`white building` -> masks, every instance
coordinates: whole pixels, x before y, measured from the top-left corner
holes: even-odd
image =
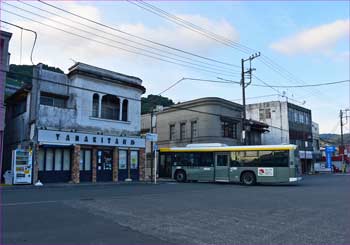
[[[271,144],[294,144],[298,146],[302,165],[302,172],[305,173],[312,171],[313,161],[314,161],[313,146],[313,138],[312,127],[311,110],[285,101],[269,101],[271,102],[266,102],[254,104],[250,104],[246,106],[246,111],[247,119],[256,120],[268,124],[270,132],[262,135],[262,144],[270,145]]]
[[[141,120],[141,96],[145,91],[141,79],[81,63],[77,63],[70,68],[67,75],[59,73],[43,70],[41,64],[34,68],[34,77],[31,85],[24,87],[11,96],[7,101],[9,108],[6,117],[6,126],[7,158],[9,158],[11,150],[18,148],[34,148],[34,181],[39,179],[43,182],[59,182],[72,181],[76,183],[83,181],[115,181],[129,179],[140,180],[144,175],[143,169],[145,140],[140,138]]]

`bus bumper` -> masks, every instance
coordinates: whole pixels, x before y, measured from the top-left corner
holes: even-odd
[[[290,179],[289,177],[289,182],[297,182],[302,180],[302,177],[291,177]]]

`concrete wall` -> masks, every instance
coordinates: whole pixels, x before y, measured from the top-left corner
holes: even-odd
[[[274,101],[272,102],[261,103],[255,104],[250,104],[246,106],[246,111],[247,119],[251,119],[265,123],[269,125],[269,132],[262,134],[262,145],[281,144],[285,144],[289,143],[289,134],[288,115],[287,102]],[[270,109],[271,113],[271,119],[264,119],[259,117],[259,109]]]
[[[40,90],[41,92],[45,92],[62,95],[67,96],[69,95],[68,92],[69,91],[68,86],[65,86],[70,83],[69,82],[68,77],[64,74],[59,73],[45,70],[41,70],[40,79],[41,77],[40,84]],[[50,82],[50,81],[54,81],[55,82]],[[47,80],[49,81],[44,81]]]
[[[62,108],[43,105],[40,105],[39,115],[38,122],[37,126],[39,127],[43,126],[43,127],[59,129],[75,129],[76,127],[76,118],[77,113],[75,109],[68,109]]]

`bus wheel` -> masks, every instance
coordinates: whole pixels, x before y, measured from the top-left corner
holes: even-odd
[[[175,178],[177,182],[185,182],[186,180],[186,173],[182,170],[178,170],[180,171],[176,171],[175,176]]]
[[[245,185],[255,185],[256,183],[256,178],[254,173],[249,171],[250,172],[244,172],[241,177],[241,182]]]

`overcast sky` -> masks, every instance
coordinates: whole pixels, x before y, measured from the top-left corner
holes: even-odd
[[[271,85],[296,85],[320,83],[347,80],[350,76],[349,65],[350,40],[349,1],[320,1],[298,2],[272,1],[268,2],[210,1],[197,2],[191,1],[152,1],[151,4],[184,19],[252,49],[257,50],[289,72],[283,76],[277,70],[276,66],[266,65],[266,58],[258,57],[253,62],[256,76]],[[10,4],[28,10],[45,17],[39,17],[1,2],[1,8],[65,30],[91,38],[110,45],[108,46],[62,32],[2,11],[0,19],[34,30],[39,34],[33,57],[35,64],[39,62],[58,67],[66,72],[75,60],[141,78],[147,90],[146,94],[156,94],[183,77],[214,79],[218,77],[239,81],[240,63],[241,58],[248,58],[250,54],[225,45],[177,25],[146,11],[131,3],[120,1],[86,1],[66,2],[50,1],[49,3],[86,17],[120,29],[136,35],[220,61],[237,65],[237,68],[218,64],[223,75],[168,63],[118,49],[119,44],[114,41],[120,33],[94,25],[98,30],[90,30],[90,34],[72,29],[66,24],[88,30],[84,26],[80,26],[72,21],[79,21],[86,25],[93,25],[38,2],[25,1],[29,4],[60,15],[63,19],[19,2],[6,1]],[[246,93],[247,103],[253,103],[274,100],[286,100],[276,94],[285,92],[290,101],[312,110],[313,121],[319,123],[321,133],[339,133],[339,110],[349,108],[350,99],[349,95],[350,91],[349,82],[337,85],[312,88],[275,89],[253,86],[249,86]],[[177,102],[208,96],[220,97],[241,103],[241,89],[238,85],[200,82],[196,81],[185,81],[163,94]],[[10,45],[11,63],[20,64],[30,64],[30,52],[33,42],[32,33],[23,32],[21,45],[21,31],[2,23],[0,29],[14,33]],[[345,132],[350,132],[349,121],[345,128]],[[263,84],[258,80],[253,78],[253,84]]]

